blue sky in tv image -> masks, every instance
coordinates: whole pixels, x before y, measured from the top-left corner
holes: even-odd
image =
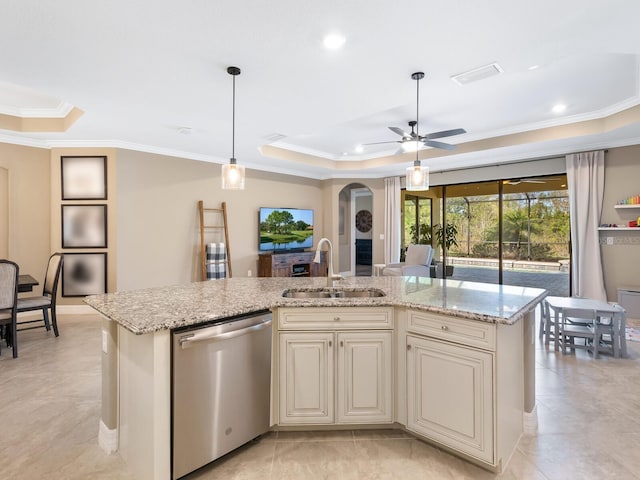
[[[313,221],[314,211],[310,209],[286,208],[273,208],[261,207],[259,214],[259,251],[303,249],[313,247]],[[278,222],[274,222],[273,212],[279,212],[284,215],[285,223],[281,217]]]

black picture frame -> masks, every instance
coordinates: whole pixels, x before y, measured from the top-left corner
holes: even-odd
[[[107,248],[107,204],[61,204],[62,244],[62,248]]]
[[[65,253],[62,271],[62,297],[83,297],[88,295],[101,294],[106,293],[107,283],[107,252],[100,253]]]
[[[62,200],[107,200],[107,156],[61,156],[61,184]]]

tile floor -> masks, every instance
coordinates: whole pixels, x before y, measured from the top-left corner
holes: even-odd
[[[578,351],[576,355],[564,355],[540,347],[537,351],[537,394],[539,429],[538,436],[523,437],[505,473],[496,476],[399,431],[360,431],[300,433],[282,432],[269,434],[187,477],[188,479],[257,479],[262,480],[307,479],[434,479],[640,479],[640,343],[630,343],[628,359],[614,359],[605,355],[594,361],[587,352]],[[133,479],[119,455],[105,455],[96,444],[100,406],[100,326],[98,316],[62,316],[59,321],[61,336],[57,338],[40,330],[21,332],[19,338],[20,358],[13,360],[9,349],[3,346],[0,361],[0,478],[9,480],[60,479]]]

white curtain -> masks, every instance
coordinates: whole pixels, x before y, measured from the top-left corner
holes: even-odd
[[[606,294],[604,286],[598,228],[603,203],[604,191],[604,151],[598,151],[566,155],[570,210],[572,253],[572,281],[573,295],[581,297],[606,301]]]
[[[400,252],[401,210],[400,177],[385,178],[385,200],[384,233],[385,237],[384,258],[386,264],[399,262]]]

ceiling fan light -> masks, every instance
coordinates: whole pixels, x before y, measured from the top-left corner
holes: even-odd
[[[231,190],[243,190],[245,187],[245,167],[236,163],[236,159],[232,158],[229,164],[223,164],[221,172],[222,182],[222,189]]]
[[[404,152],[415,152],[419,149],[420,145],[420,142],[416,141],[405,141],[403,142],[402,142],[401,146]]]
[[[420,161],[416,161],[413,166],[408,167],[406,170],[406,191],[421,191],[429,189],[429,171],[428,167],[421,166]]]

